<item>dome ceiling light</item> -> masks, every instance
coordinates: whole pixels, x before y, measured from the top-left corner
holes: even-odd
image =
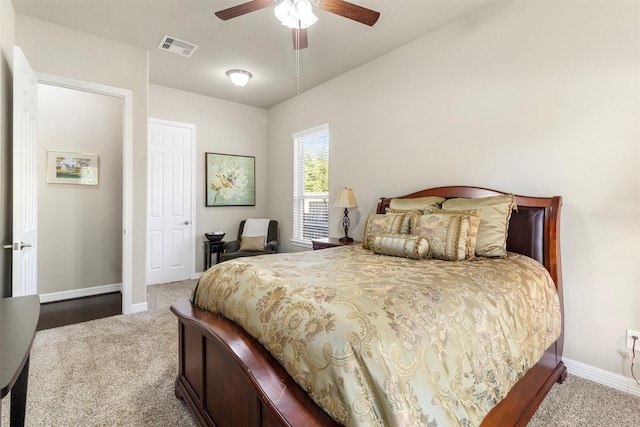
[[[250,72],[243,70],[238,69],[234,69],[226,72],[226,74],[233,83],[237,86],[243,87],[248,83],[252,76]]]

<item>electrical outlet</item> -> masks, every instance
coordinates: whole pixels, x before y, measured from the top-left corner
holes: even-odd
[[[640,332],[628,329],[627,328],[626,341],[626,347],[630,349],[633,349],[634,343],[633,336],[637,337],[635,344],[635,349],[640,352]]]

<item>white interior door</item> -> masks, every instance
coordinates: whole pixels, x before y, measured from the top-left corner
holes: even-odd
[[[37,141],[36,137],[37,121],[37,78],[21,49],[17,45],[14,49],[13,91],[13,208],[12,219],[13,223],[12,236],[12,297],[37,294]]]
[[[156,284],[184,280],[190,278],[195,265],[194,260],[195,255],[193,239],[195,229],[192,216],[192,184],[193,150],[195,146],[195,126],[152,119],[149,121],[148,140],[148,179],[147,284]]]

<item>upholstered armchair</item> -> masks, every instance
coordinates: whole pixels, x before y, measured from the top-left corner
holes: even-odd
[[[240,257],[252,256],[276,253],[279,244],[277,235],[278,227],[278,222],[274,220],[270,220],[268,226],[268,230],[266,238],[266,243],[257,245],[254,237],[248,239],[242,235],[246,223],[246,219],[240,222],[237,240],[224,243],[224,251],[221,257],[221,262]],[[243,237],[245,238],[243,243]]]

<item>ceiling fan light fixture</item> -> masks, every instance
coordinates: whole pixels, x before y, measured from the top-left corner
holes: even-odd
[[[315,23],[318,19],[314,14],[312,10],[312,6],[309,0],[281,0],[274,9],[275,17],[284,25],[290,28],[306,29]]]
[[[234,69],[226,72],[226,74],[232,82],[234,84],[241,87],[245,86],[251,78],[252,74],[247,71],[238,69]]]

